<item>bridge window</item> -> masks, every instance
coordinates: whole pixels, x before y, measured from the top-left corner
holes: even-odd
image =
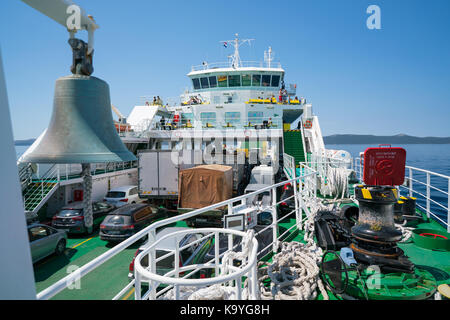
[[[234,87],[241,86],[240,79],[240,75],[230,75],[229,77],[228,75],[229,87]]]
[[[249,74],[245,75],[242,75],[242,86],[251,86],[251,75],[247,75]]]
[[[200,82],[198,78],[193,78],[195,79],[192,79],[194,89],[196,90],[200,89]]]
[[[181,116],[181,122],[182,124],[186,124],[188,119],[189,121],[190,119],[191,124],[193,124],[193,113],[182,113]]]
[[[227,76],[225,75],[221,76],[217,76],[218,83],[218,87],[227,87],[228,85],[228,83]]]
[[[233,126],[240,124],[240,112],[225,112],[225,125],[228,125],[228,123],[231,125],[235,125]]]
[[[201,122],[202,122],[202,126],[206,126],[206,123],[208,123],[212,125],[215,125],[216,121],[216,113],[214,112],[204,112],[200,114]]]
[[[261,124],[263,119],[263,112],[257,111],[250,111],[252,112],[248,112],[248,122],[250,123],[249,125]]]
[[[209,84],[208,79],[209,78],[204,77],[200,78],[200,81],[202,89],[209,88]]]
[[[269,75],[262,75],[262,86],[270,86],[270,82],[271,76]]]
[[[252,86],[261,86],[261,75],[254,75],[256,74],[252,75]]]
[[[210,76],[209,79],[209,83],[211,88],[213,88],[217,87],[217,81],[216,76]]]
[[[280,76],[278,75],[272,75],[271,82],[271,86],[274,87],[278,87],[279,85],[280,80]]]

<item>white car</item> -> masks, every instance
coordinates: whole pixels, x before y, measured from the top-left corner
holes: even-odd
[[[138,186],[122,186],[115,188],[111,189],[105,196],[104,201],[114,205],[118,207],[131,203],[139,203],[143,201],[139,198],[138,190]]]

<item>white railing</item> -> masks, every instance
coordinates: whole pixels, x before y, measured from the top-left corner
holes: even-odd
[[[405,166],[405,183],[399,186],[399,191],[404,191],[408,196],[417,198],[416,204],[427,216],[429,218],[431,217],[446,227],[448,233],[450,230],[450,176],[448,176],[427,170],[422,169],[409,166]],[[354,167],[358,174],[359,180],[363,182],[363,160],[360,158],[355,158],[354,163]],[[442,189],[447,187],[447,191]],[[435,199],[441,199],[439,201]],[[441,215],[438,214],[440,211]]]
[[[198,71],[211,69],[222,68],[233,68],[231,62],[219,62],[207,63],[205,62],[204,64],[200,65],[192,66],[191,71]],[[253,67],[256,68],[268,68],[268,67],[267,63],[260,61],[241,61],[240,64],[239,68]],[[271,64],[270,68],[281,68],[281,63],[277,62],[271,62]]]
[[[37,210],[41,207],[43,201],[45,201],[47,196],[51,190],[55,188],[59,182],[58,165],[52,165],[48,170],[48,171],[41,175],[37,181],[30,180],[28,188],[24,190],[23,196],[23,200],[25,208],[25,211],[33,212]],[[49,185],[53,187],[49,191],[48,187]]]
[[[197,216],[208,211],[224,207],[228,207],[228,214],[232,214],[234,207],[245,205],[247,200],[267,191],[272,192],[272,199],[271,204],[267,207],[260,207],[259,213],[270,211],[272,219],[271,223],[255,234],[258,235],[267,230],[272,229],[272,242],[264,248],[258,248],[258,254],[264,253],[271,249],[273,253],[276,253],[280,241],[286,238],[293,229],[301,230],[303,218],[302,211],[309,215],[309,210],[306,204],[306,199],[315,195],[316,177],[317,172],[307,167],[304,175],[263,188],[257,191],[228,200],[183,214],[168,218],[154,223],[140,231],[131,237],[125,240],[98,257],[92,260],[73,273],[60,280],[37,295],[37,299],[49,299],[59,293],[70,285],[112,258],[122,251],[142,238],[148,235],[149,239],[149,244],[152,245],[156,238],[156,229]],[[293,210],[282,217],[278,218],[277,213],[277,206],[283,201],[287,201],[289,198],[278,202],[276,200],[277,188],[283,186],[288,183],[293,184],[294,194],[290,199],[294,199],[295,207]],[[295,213],[295,224],[280,235],[278,233],[278,222],[283,220]],[[136,278],[129,283],[129,284],[113,297],[113,299],[119,299],[124,293],[135,285]],[[135,299],[151,297],[149,293],[144,296],[140,296],[135,291]],[[214,260],[221,259],[216,250]],[[155,270],[155,260],[153,259],[150,264],[154,264],[151,270]]]
[[[216,284],[220,284],[227,288],[233,290],[235,299],[240,300],[243,296],[242,277],[246,276],[249,280],[247,285],[250,290],[249,298],[253,300],[259,299],[258,290],[259,285],[257,277],[257,257],[258,243],[255,237],[252,240],[251,246],[249,251],[239,267],[235,267],[229,260],[225,261],[220,261],[220,257],[225,253],[220,254],[219,239],[220,234],[228,235],[228,249],[233,250],[234,236],[245,237],[247,233],[228,229],[208,228],[201,228],[175,232],[163,237],[141,252],[135,259],[135,299],[138,300],[149,298],[153,300],[161,296],[168,291],[173,288],[175,293],[174,297],[177,301],[180,297],[180,287],[204,287]],[[214,247],[215,257],[206,263],[192,264],[185,266],[180,266],[179,260],[180,252],[198,244],[214,236]],[[158,243],[166,239],[175,237],[175,251],[169,253],[156,259],[154,257],[155,249]],[[156,274],[156,266],[157,262],[167,258],[173,254],[175,268],[163,275]],[[205,235],[201,238],[185,246],[179,247],[179,241],[176,237],[200,232]],[[203,269],[215,269],[215,277],[208,279],[189,279]],[[152,257],[149,261],[153,262],[147,267],[142,266],[141,261],[145,256]],[[140,289],[142,281],[150,284],[147,292],[142,294]],[[161,284],[170,285],[157,293],[156,290]],[[188,271],[188,274],[181,277],[179,276]]]

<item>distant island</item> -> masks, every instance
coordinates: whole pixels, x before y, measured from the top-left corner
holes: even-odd
[[[27,139],[25,140],[15,140],[14,144],[17,146],[27,146],[33,144],[36,139]]]
[[[348,134],[335,134],[337,135],[324,136],[324,144],[450,144],[450,137],[420,137],[410,136],[405,134],[401,134],[390,136],[361,135]],[[16,140],[15,143],[16,146],[25,146],[30,145],[37,139],[27,139],[25,140]]]
[[[324,144],[450,144],[450,137],[420,137],[410,136],[405,134],[401,134],[390,136],[361,135],[348,134],[335,134],[337,135],[324,136]]]

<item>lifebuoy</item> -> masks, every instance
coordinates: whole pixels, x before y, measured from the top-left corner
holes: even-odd
[[[312,122],[310,120],[306,120],[303,126],[304,126],[304,128],[308,129],[312,128]]]

